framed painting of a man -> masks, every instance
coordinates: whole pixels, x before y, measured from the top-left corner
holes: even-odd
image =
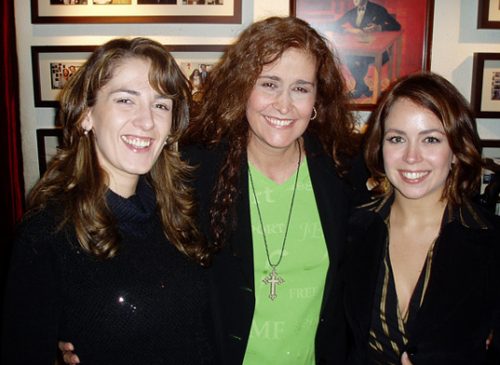
[[[372,110],[383,92],[396,78],[421,70],[428,70],[430,66],[430,45],[432,38],[432,23],[434,0],[409,1],[405,0],[290,0],[291,14],[307,21],[329,40],[341,59],[344,74],[352,100],[353,108],[359,110]]]

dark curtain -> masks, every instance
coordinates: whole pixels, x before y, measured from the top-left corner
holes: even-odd
[[[2,57],[0,75],[0,166],[0,211],[3,217],[0,221],[0,269],[2,294],[4,289],[5,276],[10,249],[10,240],[15,225],[22,215],[24,208],[24,188],[22,168],[21,142],[20,135],[18,77],[14,13],[14,5],[13,0],[2,0],[1,5],[1,45],[0,50]]]

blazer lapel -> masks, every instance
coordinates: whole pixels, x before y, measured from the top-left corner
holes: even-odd
[[[421,307],[417,315],[414,328],[409,328],[409,338],[417,338],[432,330],[435,326],[439,326],[447,320],[447,314],[453,312],[456,306],[462,305],[462,298],[471,295],[471,290],[477,289],[484,281],[483,271],[486,261],[486,252],[483,246],[476,243],[482,240],[476,236],[487,233],[463,229],[458,222],[453,222],[442,233],[438,241],[434,255],[428,287]],[[467,235],[474,235],[469,241]],[[482,301],[478,297],[478,307]]]
[[[336,170],[331,158],[324,153],[320,144],[314,141],[307,133],[304,138],[308,166],[316,203],[327,248],[330,262],[325,284],[324,298],[329,298],[337,271],[338,265],[338,258],[341,257],[345,244],[347,220],[351,202],[347,189],[336,174]],[[322,310],[327,301],[323,300]]]
[[[362,232],[360,241],[350,240],[348,244],[353,245],[348,250],[349,253],[342,271],[342,275],[346,282],[348,283],[345,288],[345,304],[346,312],[350,318],[351,323],[356,323],[361,334],[368,336],[371,320],[376,286],[387,236],[387,230],[382,218],[374,215],[374,213],[362,214],[359,220],[364,227],[356,225],[351,226],[352,234],[356,235]]]
[[[251,227],[251,223],[249,199],[248,172],[248,167],[246,154],[242,166],[240,179],[240,193],[239,200],[237,204],[237,210],[236,214],[238,221],[236,230],[233,234],[231,251],[236,260],[240,260],[240,265],[245,282],[245,283],[253,292],[254,288],[254,277],[253,244],[253,240]]]

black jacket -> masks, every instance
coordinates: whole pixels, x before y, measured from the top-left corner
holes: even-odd
[[[246,157],[242,166],[239,190],[241,194],[236,208],[237,226],[229,244],[216,255],[213,265],[210,269],[212,302],[223,364],[235,365],[243,362],[255,305],[252,238],[250,222],[250,212],[248,188],[248,172]],[[304,138],[308,165],[330,261],[330,266],[327,275],[319,325],[316,338],[316,363],[321,364],[329,363],[337,353],[332,346],[333,342],[335,320],[333,310],[333,299],[337,299],[335,280],[337,276],[338,259],[342,254],[346,237],[348,218],[352,202],[352,191],[337,175],[332,159],[323,152],[319,143],[307,134]],[[200,206],[202,227],[208,230],[209,220],[208,211],[211,198],[211,192],[225,152],[223,147],[213,150],[191,145],[182,152],[190,164],[199,166],[196,173],[195,186]]]
[[[412,327],[407,335],[409,341],[406,348],[414,365],[452,364],[475,365],[486,364],[485,340],[493,327],[500,337],[499,321],[500,299],[500,242],[499,217],[488,216],[477,207],[468,204],[453,212],[442,228],[434,253],[430,279],[423,302]],[[390,200],[369,209],[362,208],[355,211],[351,218],[348,249],[340,267],[343,296],[342,304],[346,318],[350,343],[348,364],[369,364],[366,355],[376,283],[387,237],[387,229],[384,219],[389,213]],[[498,347],[499,337],[493,344]]]

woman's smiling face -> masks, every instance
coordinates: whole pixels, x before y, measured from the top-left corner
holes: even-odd
[[[98,91],[96,104],[90,109],[88,116],[82,123],[84,129],[93,131],[97,153],[100,165],[108,174],[110,178],[110,188],[119,194],[122,186],[135,186],[139,176],[150,171],[162,150],[171,128],[173,102],[153,89],[148,80],[150,65],[149,61],[139,58],[126,58],[114,70],[111,80]]]
[[[385,121],[385,125],[383,145],[383,157],[386,176],[395,188],[396,194],[408,199],[421,199],[428,198],[440,200],[448,177],[454,157],[447,138],[442,122],[429,110],[406,99],[399,99],[393,105]]]
[[[250,128],[249,144],[260,149],[288,149],[306,130],[312,115],[316,96],[317,82],[316,78],[317,68],[315,58],[300,50],[290,48],[283,53],[281,57],[269,65],[265,65],[252,90],[246,106],[246,115]]]

